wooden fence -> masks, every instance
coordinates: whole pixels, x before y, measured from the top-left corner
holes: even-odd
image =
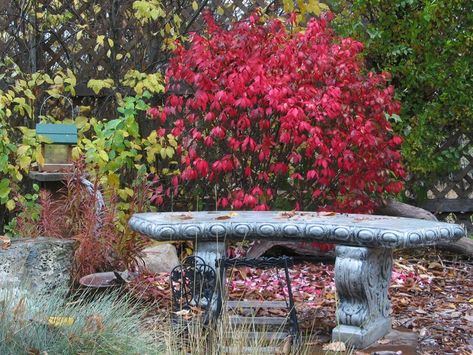
[[[152,72],[160,69],[166,61],[167,55],[161,50],[162,36],[155,35],[171,20],[167,17],[143,24],[134,15],[133,0],[113,0],[103,1],[81,0],[61,1],[29,0],[0,1],[0,33],[4,39],[0,44],[0,58],[11,56],[24,72],[42,70],[49,72],[69,68],[84,82],[91,78],[97,79],[109,77],[120,78],[128,69],[135,69],[144,72]],[[183,20],[179,30],[182,35],[202,28],[202,10],[204,6],[215,12],[219,22],[227,23],[244,16],[259,6],[267,6],[269,2],[264,0],[250,1],[215,1],[169,0],[163,2],[167,12],[172,15],[177,15]],[[97,39],[100,35],[112,40],[113,46],[106,41],[103,46],[97,47]],[[62,15],[61,21],[54,25],[54,18]],[[87,90],[79,90],[79,95],[90,94]],[[118,60],[117,54],[128,54]],[[43,14],[39,19],[36,14]]]
[[[473,212],[473,132],[466,133],[464,132],[455,132],[438,151],[442,152],[452,148],[461,152],[458,162],[458,167],[442,176],[439,176],[428,190],[427,195],[427,200],[420,203],[422,207],[428,210],[441,213],[456,212],[464,213]]]

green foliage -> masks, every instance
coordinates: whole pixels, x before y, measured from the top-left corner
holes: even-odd
[[[44,164],[41,148],[41,144],[32,128],[38,121],[75,123],[78,128],[79,142],[72,152],[73,159],[77,160],[84,155],[88,164],[87,168],[92,175],[100,176],[104,190],[112,189],[116,191],[121,200],[119,205],[125,212],[128,208],[128,201],[133,195],[131,184],[138,175],[145,175],[164,168],[163,175],[174,172],[166,168],[166,163],[173,156],[176,143],[172,136],[158,137],[155,129],[158,121],[150,121],[150,133],[143,133],[139,123],[146,120],[146,115],[152,95],[164,89],[160,73],[146,74],[133,70],[124,75],[123,84],[142,94],[122,98],[120,94],[115,95],[119,104],[116,118],[112,120],[91,116],[90,107],[80,106],[78,117],[72,117],[70,105],[66,95],[74,98],[76,79],[70,69],[65,72],[59,71],[52,76],[39,72],[25,75],[12,61],[6,61],[2,68],[6,76],[10,77],[8,89],[0,90],[0,208],[6,209],[12,212],[29,210],[31,206],[25,206],[25,193],[22,189],[21,183],[31,169]],[[106,80],[93,80],[89,85],[97,92],[104,88],[112,88],[111,83]],[[16,221],[12,222],[7,229],[14,234]],[[29,205],[36,199],[27,198]],[[126,221],[121,219],[120,224],[125,227]],[[47,107],[43,111],[37,107]],[[51,98],[44,100],[46,94]]]
[[[337,0],[332,2],[332,9],[339,14],[334,24],[341,34],[352,36],[366,44],[366,57],[368,68],[392,73],[393,81],[402,102],[401,118],[392,117],[396,131],[405,136],[403,154],[407,168],[413,175],[410,185],[414,185],[420,180],[428,182],[431,178],[454,171],[459,167],[459,151],[454,149],[442,152],[441,145],[457,130],[471,135],[473,124],[473,59],[471,54],[473,50],[473,2],[466,0],[358,0],[351,2]],[[421,198],[423,191],[417,191]]]
[[[145,329],[142,324],[144,309],[126,297],[119,298],[116,294],[104,295],[100,297],[94,297],[93,302],[87,302],[87,295],[83,295],[79,300],[67,302],[59,290],[50,295],[42,295],[19,290],[9,290],[1,289],[0,294],[0,311],[2,315],[0,319],[0,354],[113,354],[119,353],[133,354],[157,353],[158,349],[154,341],[152,332]]]
[[[142,96],[132,96],[124,98],[118,110],[119,117],[108,121],[96,121],[86,122],[81,126],[82,138],[77,147],[73,149],[73,157],[78,158],[84,153],[89,170],[95,171],[97,175],[102,177],[103,186],[117,189],[119,196],[125,200],[133,195],[130,186],[135,176],[156,173],[158,169],[165,175],[173,172],[168,169],[162,168],[161,164],[169,160],[174,154],[174,148],[177,144],[174,138],[170,135],[166,138],[157,136],[156,130],[152,130],[148,135],[142,135],[137,118],[146,112],[150,106],[145,102],[152,96],[146,90]],[[93,126],[93,130],[87,137],[86,133]],[[80,117],[78,121],[83,122]]]

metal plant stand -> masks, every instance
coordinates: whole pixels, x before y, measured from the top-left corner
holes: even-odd
[[[288,298],[285,302],[285,307],[288,311],[289,321],[289,332],[295,339],[299,339],[299,329],[296,310],[292,290],[289,272],[289,268],[294,266],[293,258],[286,256],[280,257],[271,257],[249,258],[222,258],[217,263],[220,268],[222,276],[222,280],[226,269],[231,268],[246,267],[267,269],[265,268],[280,268],[284,269],[286,286],[288,291]],[[219,292],[219,310],[222,310],[223,300],[223,296],[222,292]],[[264,308],[265,302],[253,302],[254,307],[259,307],[260,305]],[[238,308],[238,301],[232,303],[234,308]],[[243,304],[246,302],[241,302],[239,303]]]
[[[197,256],[189,256],[179,265],[172,270],[170,277],[172,296],[172,301],[173,317],[176,321],[180,311],[191,311],[196,308],[202,310],[203,322],[205,325],[210,321],[212,300],[216,287],[216,283],[217,279],[215,269],[209,265],[201,258]]]

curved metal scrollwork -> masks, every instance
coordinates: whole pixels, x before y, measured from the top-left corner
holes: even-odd
[[[213,296],[216,286],[217,279],[215,269],[209,265],[201,258],[197,256],[189,256],[179,265],[173,269],[170,276],[172,295],[172,305],[174,313],[181,310],[191,310],[193,306],[203,310],[204,320],[208,320],[208,315],[211,305]]]

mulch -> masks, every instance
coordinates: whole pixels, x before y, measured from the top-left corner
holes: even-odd
[[[422,354],[473,354],[473,260],[463,259],[449,253],[428,249],[422,249],[417,251],[398,251],[395,255],[390,294],[393,318],[393,326],[410,330],[418,335],[417,353]],[[329,339],[331,329],[336,326],[335,313],[336,301],[333,264],[302,262],[289,271],[301,329],[325,339]],[[229,299],[287,300],[287,290],[284,286],[284,271],[275,269],[263,270],[248,268],[241,268],[232,271],[227,280]],[[164,310],[169,308],[170,294],[167,274],[144,274],[130,285],[146,300],[159,300]],[[277,315],[278,310],[262,310],[261,315]]]

